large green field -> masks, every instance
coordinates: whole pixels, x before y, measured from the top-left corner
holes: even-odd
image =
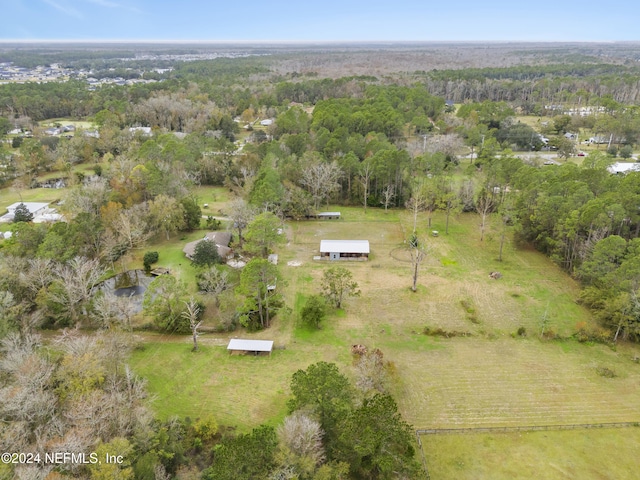
[[[222,424],[237,425],[242,431],[264,422],[274,422],[285,416],[290,377],[296,370],[321,360],[336,362],[347,375],[353,375],[350,345],[360,343],[381,350],[396,372],[390,387],[406,420],[416,428],[444,428],[622,422],[640,422],[640,366],[635,360],[639,350],[633,345],[619,345],[615,350],[603,345],[585,345],[573,340],[540,340],[542,318],[549,320],[547,328],[566,338],[576,331],[576,324],[594,324],[589,312],[576,303],[579,286],[543,255],[507,242],[501,262],[497,261],[499,245],[498,232],[490,232],[481,243],[477,215],[468,214],[452,220],[448,236],[444,234],[444,219],[437,216],[428,230],[425,218],[420,218],[419,237],[430,244],[431,256],[420,271],[418,292],[411,292],[411,268],[403,252],[403,241],[412,227],[412,219],[407,212],[341,208],[343,220],[296,222],[287,224],[288,243],[279,249],[279,266],[287,282],[283,290],[290,310],[278,316],[270,329],[253,335],[240,331],[229,334],[207,334],[201,337],[202,352],[191,354],[188,337],[173,342],[160,336],[134,353],[131,361],[135,370],[147,379],[155,400],[152,404],[161,417],[215,415]],[[343,262],[361,286],[362,296],[348,299],[343,311],[334,312],[318,332],[298,326],[298,312],[308,295],[319,292],[319,279],[330,264],[312,260],[322,239],[369,239],[372,253],[369,262]],[[228,356],[225,347],[231,337],[273,339],[277,348],[270,357]],[[495,458],[476,451],[472,442],[468,448],[466,477],[450,476],[450,460],[444,460],[445,474],[431,478],[495,478],[473,473],[490,471]],[[458,439],[446,444],[441,436],[430,444],[427,456],[454,456]],[[451,338],[426,336],[422,333],[425,326],[466,333],[470,336]],[[561,465],[562,448],[556,448],[548,462]],[[631,429],[603,433],[620,441]],[[589,453],[578,451],[573,462],[588,462]],[[604,378],[597,373],[604,367],[616,373],[615,378]],[[493,270],[504,275],[497,281],[488,277]],[[437,238],[426,235],[433,228],[441,232]],[[519,327],[524,327],[527,336],[515,335]],[[606,478],[586,475],[565,478]]]
[[[556,430],[528,432],[467,434],[425,435],[421,439],[429,473],[432,479],[485,480],[497,480],[616,479],[638,479],[637,465],[640,448],[640,427],[623,428],[585,429],[560,431]]]

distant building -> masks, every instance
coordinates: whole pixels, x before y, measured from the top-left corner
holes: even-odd
[[[608,171],[613,174],[625,174],[631,172],[636,172],[640,171],[640,163],[616,162],[608,167]]]
[[[7,213],[0,218],[0,222],[13,222],[16,208],[22,203],[26,206],[28,210],[33,216],[33,222],[36,223],[53,222],[60,221],[63,219],[62,215],[58,214],[55,209],[49,208],[48,203],[30,202],[17,202],[7,207]]]
[[[135,133],[140,133],[144,136],[152,136],[152,131],[151,127],[130,127],[128,132]]]
[[[100,138],[100,135],[98,131],[96,130],[86,130],[82,132],[85,137],[96,138]]]

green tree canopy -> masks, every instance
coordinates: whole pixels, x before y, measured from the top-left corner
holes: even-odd
[[[208,239],[204,239],[196,244],[191,260],[192,265],[200,267],[209,267],[222,261],[218,251],[218,248],[214,241]]]
[[[351,272],[345,268],[341,267],[332,267],[324,271],[321,283],[321,287],[325,296],[332,305],[336,308],[341,308],[344,300],[348,296],[360,296],[359,284],[353,280],[353,276]]]
[[[30,222],[33,220],[34,216],[29,210],[27,206],[23,203],[20,203],[16,208],[14,214],[13,223],[26,222]]]
[[[277,437],[274,427],[264,425],[254,429],[248,434],[241,434],[234,438],[226,438],[214,449],[214,458],[212,466],[205,470],[202,475],[203,480],[251,480],[268,478],[268,474],[275,464],[274,458],[277,445]]]
[[[327,312],[327,307],[325,297],[318,295],[312,295],[307,300],[300,313],[302,321],[306,324],[319,329],[321,324],[325,317]]]
[[[282,222],[277,216],[270,212],[263,212],[254,218],[252,222],[248,225],[245,237],[246,242],[245,249],[252,253],[258,254],[265,258],[271,253],[273,246],[284,243],[285,239],[282,229]]]
[[[322,428],[325,432],[325,444],[330,455],[336,446],[336,442],[339,435],[338,425],[351,411],[353,403],[353,397],[352,388],[348,379],[340,373],[335,363],[319,362],[309,366],[306,370],[299,370],[292,375],[291,386],[292,397],[287,404],[290,412],[307,407],[312,409],[318,416]]]
[[[277,267],[266,259],[257,258],[252,260],[243,268],[237,292],[246,297],[245,303],[240,307],[239,312],[241,316],[240,321],[249,330],[257,330],[269,327],[272,318],[282,305],[282,295],[277,292],[278,283],[282,283]]]
[[[146,290],[144,295],[143,306],[144,312],[154,318],[154,322],[162,331],[180,333],[190,333],[189,322],[182,315],[185,309],[184,298],[185,300],[187,292],[186,285],[171,275],[162,275],[154,279]]]
[[[413,434],[411,426],[403,420],[392,397],[385,394],[377,394],[371,398],[367,398],[360,407],[354,410],[346,419],[341,429],[339,459],[349,463],[351,472],[355,478],[387,479],[406,478],[414,478],[421,468],[414,458],[415,450],[413,446]]]

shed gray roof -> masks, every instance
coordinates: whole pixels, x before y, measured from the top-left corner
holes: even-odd
[[[321,240],[320,247],[320,252],[323,253],[329,252],[352,253],[370,253],[369,240]]]
[[[26,206],[29,212],[33,214],[37,213],[38,211],[48,207],[49,203],[33,202],[16,202],[6,207],[9,212],[13,213],[18,206],[22,203]]]
[[[219,231],[217,232],[208,232],[203,239],[202,239],[187,243],[183,249],[183,253],[189,258],[191,258],[195,252],[196,245],[204,239],[212,241],[216,244],[219,255],[224,259],[231,253],[231,250],[228,246],[231,240],[231,233]]]
[[[238,350],[256,352],[271,352],[273,347],[273,341],[261,340],[233,339],[231,339],[228,345],[227,350]]]

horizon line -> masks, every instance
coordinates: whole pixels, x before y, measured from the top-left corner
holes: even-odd
[[[313,45],[376,44],[449,44],[489,43],[494,44],[523,43],[554,44],[560,43],[603,44],[628,43],[626,44],[640,43],[640,40],[533,40],[513,39],[491,40],[487,39],[465,40],[375,40],[371,39],[363,40],[247,40],[183,39],[0,39],[0,44],[13,43],[25,44],[44,43],[85,44],[130,44],[134,43],[145,44],[216,44],[231,45],[235,44],[248,45]]]

